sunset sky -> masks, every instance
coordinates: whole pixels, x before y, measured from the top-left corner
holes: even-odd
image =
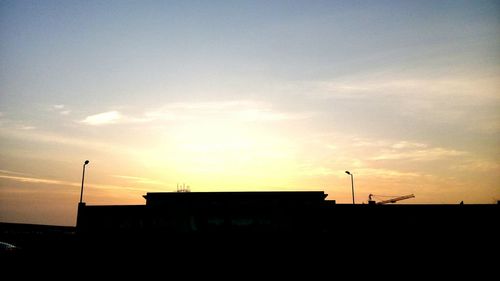
[[[86,169],[84,200],[87,204],[145,204],[142,196],[147,192],[175,191],[177,183],[189,185],[192,191],[274,191],[319,190],[341,203],[352,203],[350,178],[344,171],[353,172],[357,203],[367,203],[368,194],[395,196],[415,193],[415,198],[397,203],[496,203],[500,196],[500,1],[492,1],[96,1],[2,1],[0,5],[0,221],[63,225],[75,225],[83,162],[91,160]]]

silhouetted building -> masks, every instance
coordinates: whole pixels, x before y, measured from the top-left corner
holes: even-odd
[[[141,249],[160,249],[173,252],[173,247],[177,247],[177,252],[183,252],[185,245],[189,244],[191,248],[211,246],[211,251],[217,251],[221,246],[231,250],[233,246],[252,248],[256,245],[261,249],[281,244],[281,249],[289,247],[282,239],[293,239],[295,245],[301,244],[304,248],[323,247],[326,241],[347,241],[363,243],[377,238],[392,244],[394,240],[433,243],[439,243],[453,237],[469,240],[470,234],[480,236],[483,241],[494,241],[499,234],[498,223],[500,204],[480,205],[456,204],[450,205],[388,204],[336,204],[334,200],[326,200],[327,194],[320,191],[310,192],[206,192],[148,193],[144,196],[146,205],[117,206],[88,206],[83,203],[79,205],[77,228],[77,236],[88,245],[99,248],[111,245],[120,249],[125,245],[136,245]],[[258,239],[264,243],[250,243]],[[184,244],[178,241],[189,241]],[[206,241],[197,243],[200,239]]]
[[[144,196],[147,205],[119,206],[87,206],[82,203],[79,208],[77,228],[80,233],[127,232],[183,233],[214,232],[272,232],[295,231],[313,231],[319,228],[322,209],[325,205],[327,194],[319,191],[306,192],[189,192],[167,193],[148,193]]]
[[[111,256],[123,256],[152,257],[160,253],[161,259],[191,259],[195,257],[204,262],[213,259],[215,253],[223,253],[226,260],[258,255],[259,259],[267,257],[269,261],[297,257],[297,253],[304,250],[312,254],[316,250],[331,254],[354,247],[374,253],[372,245],[395,245],[387,249],[401,249],[396,245],[405,245],[411,251],[419,248],[432,250],[441,249],[444,245],[460,251],[465,245],[470,245],[469,249],[483,248],[495,244],[500,234],[498,224],[500,204],[480,205],[463,204],[443,205],[403,204],[338,204],[333,200],[326,200],[327,195],[320,191],[306,192],[198,192],[148,193],[144,196],[147,204],[123,206],[87,206],[84,202],[78,205],[77,228],[63,227],[11,224],[0,224],[0,240],[20,246],[22,254],[52,253],[56,251],[62,256],[105,253]]]

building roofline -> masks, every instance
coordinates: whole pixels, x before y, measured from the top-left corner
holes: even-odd
[[[302,196],[306,194],[313,195],[323,195],[325,199],[327,195],[322,191],[223,191],[221,192],[150,192],[142,196],[146,199],[151,196],[151,197],[174,196],[186,196],[209,195],[237,195],[235,196],[242,195],[285,195],[283,196],[292,195],[300,195]]]

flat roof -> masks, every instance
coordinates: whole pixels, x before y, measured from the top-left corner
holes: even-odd
[[[146,199],[158,198],[179,197],[243,197],[253,198],[260,197],[274,197],[291,198],[318,197],[323,199],[328,196],[322,191],[242,191],[240,192],[150,192],[142,196]]]

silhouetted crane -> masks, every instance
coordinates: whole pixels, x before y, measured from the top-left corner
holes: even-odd
[[[413,198],[415,197],[414,194],[406,195],[393,198],[377,202],[376,202],[371,198],[377,196],[382,196],[380,195],[369,194],[369,204],[376,204],[380,205],[390,203],[395,203],[395,202],[407,199]]]

